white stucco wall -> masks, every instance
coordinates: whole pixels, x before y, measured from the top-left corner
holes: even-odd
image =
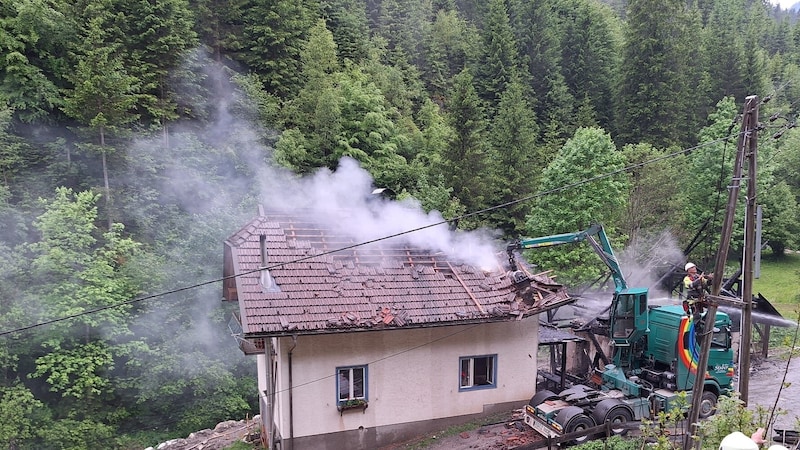
[[[299,437],[424,420],[481,413],[486,405],[520,401],[520,407],[529,400],[535,389],[538,319],[534,317],[519,321],[477,325],[351,333],[313,336],[299,336],[292,355],[292,398],[294,421],[293,436]],[[335,370],[338,366],[368,365],[368,408],[364,411],[347,411],[340,415],[337,406]],[[459,392],[459,357],[497,354],[496,388]],[[292,345],[292,338],[281,338],[277,349],[279,356],[277,423],[284,437],[289,435],[289,393],[288,350]],[[265,384],[263,366],[259,364],[259,385]]]

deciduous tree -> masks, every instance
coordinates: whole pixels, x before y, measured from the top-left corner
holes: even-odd
[[[626,205],[629,182],[627,175],[621,171],[625,166],[625,157],[616,148],[609,134],[598,128],[580,128],[564,146],[559,154],[542,173],[541,191],[550,194],[539,197],[527,218],[526,231],[528,236],[542,236],[583,230],[595,223],[603,224],[609,236],[617,233],[615,226]],[[589,246],[566,248],[562,246],[551,250],[531,251],[527,254],[528,258],[544,267],[553,268],[567,283],[580,283],[594,280],[605,269]]]

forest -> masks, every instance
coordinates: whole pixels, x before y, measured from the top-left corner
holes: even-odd
[[[222,242],[268,203],[304,181],[339,170],[342,161],[355,161],[374,186],[425,212],[437,212],[460,230],[488,230],[497,241],[575,231],[600,222],[619,247],[638,247],[639,262],[675,251],[701,265],[714,258],[746,97],[757,96],[760,122],[758,137],[758,204],[762,207],[765,250],[779,256],[800,245],[800,134],[794,129],[800,102],[800,29],[796,12],[754,0],[80,0],[0,0],[0,419],[0,446],[12,449],[138,448],[258,412],[255,362],[239,352],[229,321],[237,306],[221,302]],[[578,285],[601,274],[590,249],[538,254],[532,262],[556,270],[561,281]],[[741,226],[737,226],[730,254],[741,254]]]

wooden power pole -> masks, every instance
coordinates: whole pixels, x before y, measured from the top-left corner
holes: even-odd
[[[744,304],[742,313],[741,336],[741,343],[739,355],[739,387],[740,397],[746,407],[748,403],[752,330],[752,299],[755,258],[755,235],[757,207],[756,202],[757,141],[758,117],[758,99],[755,95],[747,98],[753,99],[751,109],[754,120],[751,127],[748,131],[749,136],[746,154],[748,161],[748,180],[745,215],[745,227],[743,265],[742,269],[743,273],[742,300]]]
[[[722,228],[719,248],[716,258],[714,274],[710,295],[706,296],[708,306],[705,319],[694,325],[702,337],[700,353],[691,396],[692,401],[687,420],[689,430],[684,441],[684,450],[692,449],[692,436],[696,436],[702,398],[718,303],[717,299],[720,294],[725,265],[728,255],[735,216],[736,205],[739,194],[745,154],[749,159],[748,209],[750,205],[750,199],[755,199],[755,173],[756,139],[758,124],[758,96],[750,96],[746,98],[734,165],[727,206]],[[749,346],[750,334],[743,331],[750,328],[750,314],[743,312],[742,337],[742,345],[740,349],[740,389],[749,382],[749,375],[746,379],[742,373],[749,371]],[[745,288],[743,293],[745,305],[752,303],[752,287],[747,287],[752,281],[752,261],[747,261],[747,251],[745,251],[744,273],[750,272],[750,283],[744,278]],[[753,238],[747,239],[747,229],[745,248],[751,247],[750,259],[753,255],[752,248],[754,242]],[[753,222],[748,217],[756,211],[754,207],[748,210],[746,221]],[[698,450],[701,442],[697,439],[696,443]],[[744,352],[747,356],[745,365]],[[743,308],[747,312],[747,305]],[[747,347],[744,346],[747,338]]]

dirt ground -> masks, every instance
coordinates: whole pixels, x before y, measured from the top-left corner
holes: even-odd
[[[779,355],[762,361],[756,361],[751,365],[750,380],[748,391],[748,408],[755,409],[760,406],[770,410],[774,408],[777,400],[777,409],[785,412],[785,414],[776,414],[773,428],[778,429],[800,430],[798,423],[800,416],[800,357],[796,356],[790,359],[783,355]]]

